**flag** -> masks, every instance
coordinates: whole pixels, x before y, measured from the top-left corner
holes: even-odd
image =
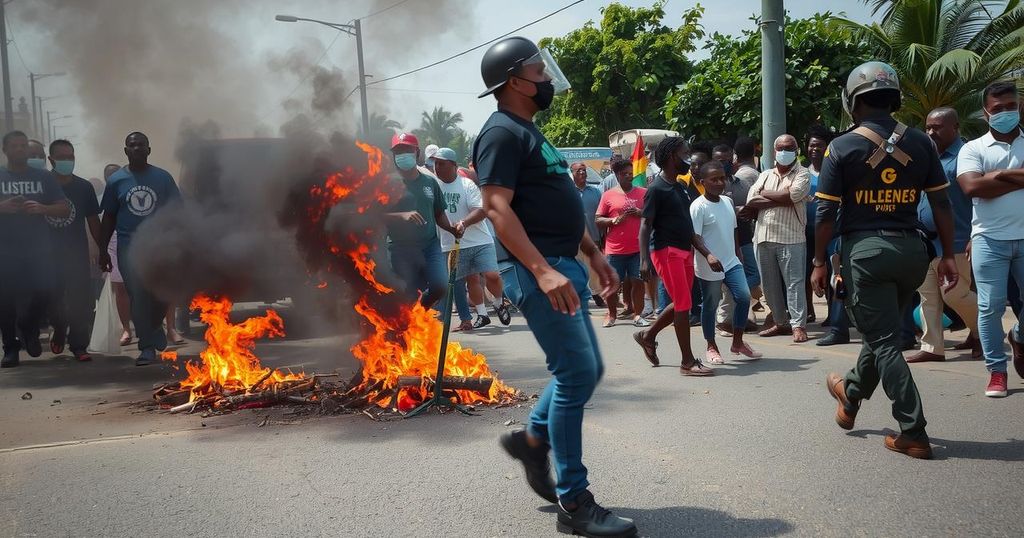
[[[647,187],[647,174],[648,160],[646,156],[644,141],[638,132],[632,155],[633,177],[632,184],[637,187]]]

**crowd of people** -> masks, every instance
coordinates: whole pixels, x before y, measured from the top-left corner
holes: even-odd
[[[86,362],[92,359],[89,349],[96,305],[104,279],[103,274],[108,272],[122,333],[119,345],[130,345],[135,331],[140,352],[135,365],[144,366],[158,361],[157,352],[171,345],[185,342],[174,326],[174,307],[156,298],[138,278],[128,257],[134,230],[159,209],[181,198],[177,186],[169,172],[149,164],[150,142],[144,133],[131,132],[124,143],[128,165],[109,164],[104,168],[104,180],[83,178],[75,174],[75,147],[69,140],[53,140],[47,148],[18,130],[4,135],[2,145],[7,167],[0,168],[0,255],[5,260],[0,266],[0,326],[4,352],[0,368],[19,367],[21,349],[32,357],[39,357],[43,350],[40,337],[44,327],[50,326],[49,351],[58,356],[67,348],[76,360]]]

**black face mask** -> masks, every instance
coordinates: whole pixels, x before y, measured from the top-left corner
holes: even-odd
[[[684,175],[690,172],[690,162],[684,159],[680,159],[678,165],[678,174]]]
[[[536,93],[529,98],[535,103],[539,110],[546,110],[551,106],[555,93],[555,89],[552,81],[533,81],[519,77],[517,77],[532,83],[536,89]]]

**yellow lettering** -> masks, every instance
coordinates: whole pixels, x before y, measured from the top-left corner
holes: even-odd
[[[895,182],[897,178],[897,175],[895,169],[890,167],[885,169],[881,172],[881,177],[882,181],[886,184],[891,184]]]

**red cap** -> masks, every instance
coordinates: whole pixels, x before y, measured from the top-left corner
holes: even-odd
[[[391,142],[391,150],[400,145],[406,145],[418,148],[419,144],[417,137],[411,133],[400,133],[393,135]]]

